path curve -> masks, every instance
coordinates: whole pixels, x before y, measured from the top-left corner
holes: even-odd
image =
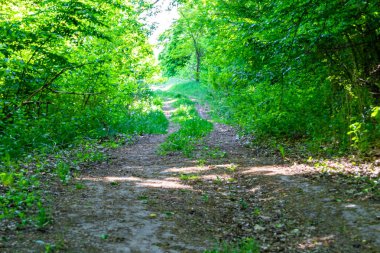
[[[376,252],[380,248],[379,233],[380,229],[379,214],[380,206],[378,202],[356,200],[334,201],[340,197],[335,188],[340,186],[309,179],[310,168],[306,166],[284,164],[279,156],[269,153],[265,150],[246,147],[234,128],[223,124],[214,123],[214,131],[197,148],[194,158],[186,158],[177,153],[161,156],[157,154],[157,148],[165,139],[167,135],[148,135],[139,137],[135,144],[111,151],[109,161],[84,170],[79,178],[72,184],[83,184],[85,189],[77,190],[72,187],[61,187],[61,192],[57,193],[54,214],[55,219],[53,228],[46,232],[28,236],[24,242],[13,244],[13,248],[4,252],[35,252],[44,248],[39,241],[52,242],[65,252],[201,252],[214,246],[218,240],[232,240],[238,237],[250,237],[257,238],[263,252]],[[179,175],[190,173],[198,176],[197,180],[181,181]],[[208,107],[197,105],[201,117],[208,118]],[[163,108],[169,118],[172,108],[168,101]],[[171,124],[169,132],[174,131],[179,127]]]

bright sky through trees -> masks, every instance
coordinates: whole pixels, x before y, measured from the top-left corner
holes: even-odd
[[[173,21],[177,19],[178,19],[179,16],[176,7],[170,6],[170,0],[161,0],[155,4],[155,7],[157,11],[156,15],[151,15],[153,16],[148,17],[146,22],[150,25],[155,25],[156,27],[152,34],[149,38],[149,42],[153,45],[155,45],[154,51],[156,58],[161,50],[157,45],[159,35],[169,28]]]

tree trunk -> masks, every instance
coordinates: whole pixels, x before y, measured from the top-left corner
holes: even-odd
[[[200,80],[200,75],[201,59],[201,54],[199,49],[197,49],[196,52],[196,69],[195,78],[196,82],[199,82]]]

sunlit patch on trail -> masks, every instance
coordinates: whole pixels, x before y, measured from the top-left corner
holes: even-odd
[[[129,176],[131,177],[121,177],[114,176],[110,177],[86,177],[82,178],[83,181],[104,182],[108,182],[112,183],[114,182],[118,183],[127,182],[133,183],[138,187],[154,188],[175,189],[193,189],[191,186],[182,184],[178,179],[174,177],[170,177],[162,179],[149,179],[137,177]]]
[[[210,175],[205,175],[200,177],[201,179],[208,180],[231,180],[234,179],[230,176],[225,174],[226,175],[216,174],[212,174]]]
[[[164,110],[165,108],[164,112],[167,118],[171,118],[170,117],[177,109],[172,107],[172,104],[176,102],[178,100],[176,99],[170,99],[172,100],[167,100],[163,103],[164,105]]]
[[[249,192],[256,193],[258,193],[260,191],[261,187],[260,186],[256,186],[258,187],[255,187],[249,190]]]
[[[173,168],[167,169],[161,172],[161,173],[165,174],[166,173],[191,173],[202,172],[212,170],[212,168],[208,167],[197,167],[193,166],[195,167],[176,168]]]
[[[166,91],[170,90],[174,85],[175,87],[175,83],[171,84],[167,84],[159,85],[153,85],[149,87],[154,91],[160,90],[161,91]]]
[[[178,183],[178,178],[167,178],[163,180],[145,180],[141,182],[138,183],[137,186],[155,188],[176,189],[193,189],[191,186],[182,184],[179,181]]]
[[[178,100],[176,99],[170,99],[163,102],[163,104],[167,106],[169,106],[176,102]],[[175,111],[177,109],[175,108],[171,108],[171,111]],[[166,110],[166,112],[169,112],[169,110]]]
[[[282,167],[270,166],[261,166],[259,167],[252,167],[245,169],[247,170],[242,171],[242,174],[253,175],[287,175],[294,174]]]
[[[328,246],[334,243],[335,239],[335,235],[326,235],[328,236],[315,237],[307,239],[306,241],[299,244],[298,247],[299,249],[304,250],[308,250],[317,248],[321,246],[327,247]]]

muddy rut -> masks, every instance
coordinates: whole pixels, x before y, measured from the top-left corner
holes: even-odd
[[[373,200],[342,199],[338,190],[339,186],[330,182],[316,181],[309,178],[310,169],[306,165],[284,164],[279,156],[268,155],[262,150],[245,147],[244,142],[232,127],[214,122],[214,131],[198,146],[193,158],[185,158],[179,153],[162,156],[157,153],[157,149],[167,135],[148,135],[139,137],[135,144],[110,151],[110,158],[107,162],[85,169],[72,185],[80,184],[85,186],[80,190],[64,186],[55,198],[54,209],[54,224],[48,231],[32,233],[7,247],[4,252],[39,252],[44,249],[41,240],[55,244],[58,251],[67,252],[202,252],[206,249],[211,249],[221,241],[229,241],[239,237],[252,237],[257,239],[263,252],[380,252],[380,236],[379,203]],[[199,114],[208,119],[207,107],[198,105]],[[183,174],[197,175],[195,180],[180,180]],[[172,108],[168,102],[164,108],[168,117]],[[176,131],[176,126],[171,124],[169,132]]]

